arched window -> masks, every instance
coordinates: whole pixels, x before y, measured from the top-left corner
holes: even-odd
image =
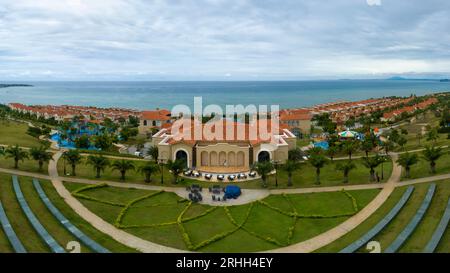
[[[209,159],[208,152],[204,151],[202,152],[201,153],[201,166],[209,166]]]
[[[236,167],[236,154],[233,152],[229,152],[228,155],[228,166],[234,167],[235,165]]]
[[[270,161],[270,153],[266,151],[261,151],[258,155],[258,162],[265,162]]]
[[[188,165],[188,156],[186,152],[182,150],[178,150],[180,151],[177,151],[176,156],[176,160],[181,160],[185,162],[186,168]]]
[[[237,165],[238,167],[242,167],[245,166],[245,156],[244,152],[241,151],[237,153]]]

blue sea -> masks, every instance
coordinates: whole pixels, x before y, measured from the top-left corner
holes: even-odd
[[[340,100],[357,100],[387,96],[407,96],[411,94],[421,95],[431,93],[450,91],[450,83],[436,81],[422,80],[331,80],[329,81],[275,81],[237,82],[137,82],[19,82],[33,85],[33,87],[22,87],[0,88],[0,103],[20,102],[26,104],[80,105],[106,107],[120,107],[137,109],[141,110],[146,109],[164,108],[171,109],[174,105],[183,104],[192,107],[195,96],[202,96],[204,105],[217,104],[221,106],[238,104],[247,105],[251,104],[262,105],[278,105],[282,108],[288,108],[301,107]]]

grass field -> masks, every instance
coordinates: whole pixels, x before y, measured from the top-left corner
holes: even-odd
[[[32,172],[46,174],[48,174],[48,165],[46,162],[43,166],[43,168],[42,172],[39,172],[38,163],[38,162],[31,159],[26,159],[23,161],[19,161],[19,166],[18,170]],[[14,167],[14,160],[11,158],[7,158],[4,156],[0,156],[0,168],[13,169]]]
[[[304,187],[315,187],[315,169],[307,163],[303,163],[300,170],[296,171],[293,176],[293,188]],[[116,171],[112,171],[111,169],[107,169],[100,179],[95,178],[95,172],[91,166],[82,163],[76,168],[77,177],[94,180],[107,181],[120,181],[120,174]],[[337,163],[342,161],[334,161],[325,166],[321,171],[321,186],[332,186],[343,185],[343,177],[342,173],[335,170]],[[362,159],[353,159],[357,166],[349,175],[349,184],[364,184],[369,183],[369,170],[361,164]],[[172,176],[166,168],[164,168],[164,186],[181,186],[194,183],[207,187],[212,185],[212,182],[201,182],[194,180],[185,178],[177,185],[172,185]],[[126,182],[133,183],[144,183],[144,179],[143,175],[134,171],[127,172],[127,178]],[[259,180],[244,182],[237,182],[233,183],[238,185],[243,188],[261,188],[261,181]],[[278,176],[279,188],[287,188],[287,174],[283,169],[278,169]],[[392,171],[392,161],[384,163],[383,167],[384,171],[384,182],[389,178]],[[64,164],[61,159],[58,163],[58,170],[61,176],[64,174]],[[158,173],[153,176],[153,180],[152,184],[156,185],[160,185],[160,174]],[[269,179],[269,188],[275,188],[275,177],[273,174]],[[376,170],[381,178],[381,164]],[[72,171],[68,165],[66,171]],[[135,164],[142,164],[138,160]],[[222,181],[221,185],[227,184]]]
[[[450,196],[450,180],[437,182],[437,190],[430,206],[423,219],[411,236],[405,243],[399,251],[409,253],[417,253],[422,251],[430,239],[442,216]],[[420,206],[427,191],[430,183],[417,185],[407,204],[386,228],[372,239],[381,243],[382,251],[391,244],[415,214]],[[394,206],[399,200],[407,187],[401,187],[396,189],[386,202],[368,219],[349,233],[331,244],[319,250],[318,252],[337,252],[353,242],[359,238],[379,222]],[[437,252],[450,253],[450,226],[449,226],[437,249]],[[363,247],[359,252],[367,252]]]
[[[124,215],[121,223],[126,231],[147,240],[168,246],[186,250],[188,246],[181,233],[176,221],[182,212],[182,225],[196,251],[215,252],[250,252],[267,250],[296,243],[307,239],[326,231],[342,222],[355,213],[352,202],[346,194],[342,192],[285,195],[276,195],[270,196],[261,202],[239,206],[233,206],[226,209],[222,207],[213,207],[189,203],[172,193],[161,193],[133,204]],[[119,204],[115,206],[81,198],[78,199],[92,211],[110,223],[115,223],[117,217],[125,205],[138,197],[157,193],[149,191],[108,187],[104,187],[86,191],[82,193],[88,197]],[[379,190],[350,191],[350,193],[357,201],[359,208],[363,207],[378,194]],[[86,185],[73,183],[65,183],[70,192]],[[225,237],[213,242],[207,242],[212,238],[226,233]],[[289,214],[295,212],[302,216],[296,218]],[[322,218],[310,218],[310,215],[322,215]],[[242,228],[236,229],[236,225],[243,224]]]
[[[450,150],[446,149],[443,156],[435,163],[437,163],[436,168],[436,174],[431,173],[430,165],[429,162],[422,158],[422,153],[416,153],[418,154],[420,159],[418,163],[412,166],[411,165],[410,178],[408,179],[413,179],[432,176],[442,174],[450,173],[450,156],[449,151]],[[407,180],[404,176],[404,170],[402,170],[403,174],[402,175],[402,180]]]
[[[28,252],[50,252],[50,250],[35,231],[20,208],[14,193],[11,180],[11,176],[0,174],[0,195],[3,205],[11,223],[19,238],[21,240]],[[19,182],[23,193],[30,207],[41,223],[64,249],[69,241],[78,241],[78,239],[68,232],[49,211],[39,197],[32,184],[32,178],[20,177]],[[114,252],[134,252],[135,250],[130,249],[118,243],[108,236],[100,232],[87,223],[68,206],[57,193],[49,181],[41,181],[41,185],[49,198],[58,209],[76,226],[95,241]],[[2,230],[0,234],[0,252],[11,252],[12,250]],[[81,252],[91,252],[90,249],[82,245]]]
[[[30,223],[27,219],[20,206],[15,195],[12,184],[11,176],[7,175],[0,175],[0,196],[5,210],[10,222],[16,233],[19,238],[28,252],[38,253],[42,253],[51,252],[33,228]]]
[[[7,145],[18,145],[24,147],[36,147],[41,145],[38,139],[31,136],[27,134],[28,125],[24,123],[20,123],[12,121],[0,121],[0,144]]]

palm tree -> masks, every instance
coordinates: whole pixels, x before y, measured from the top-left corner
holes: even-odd
[[[297,148],[288,151],[288,159],[290,160],[297,161],[301,161],[303,158],[303,152],[300,148],[296,147]]]
[[[369,152],[370,152],[375,148],[374,146],[374,142],[371,141],[371,139],[367,138],[361,143],[361,148],[365,153],[367,158],[368,156],[369,158]]]
[[[63,156],[67,162],[71,165],[72,171],[72,176],[76,176],[76,165],[78,165],[82,160],[82,158],[78,150],[70,150],[63,153]]]
[[[408,140],[405,138],[407,137],[401,136],[397,139],[396,143],[403,149],[401,150],[404,150],[404,146],[407,144]]]
[[[135,163],[129,160],[121,159],[123,160],[118,160],[114,161],[112,165],[111,165],[113,170],[116,170],[120,172],[122,181],[125,181],[126,177],[126,172],[131,170],[135,170]]]
[[[430,163],[430,167],[431,171],[433,174],[436,173],[436,162],[443,154],[442,148],[438,147],[435,147],[434,145],[432,146],[426,146],[424,151],[422,152],[423,154],[423,158]]]
[[[373,182],[376,180],[375,173],[375,168],[379,166],[383,161],[383,159],[381,156],[377,155],[374,157],[363,158],[363,164],[366,168],[370,169],[370,181]]]
[[[352,158],[352,154],[359,148],[359,142],[354,141],[350,140],[348,140],[344,142],[342,146],[342,150],[349,156],[349,160],[353,159]]]
[[[263,161],[265,162],[258,162],[251,168],[255,171],[261,176],[262,184],[262,185],[265,189],[267,186],[267,178],[270,173],[274,170],[274,166],[272,162],[268,161]]]
[[[107,167],[111,164],[110,163],[109,159],[103,156],[99,155],[90,155],[87,160],[86,164],[91,165],[96,173],[96,178],[100,178],[101,176],[101,172],[104,172],[106,168]]]
[[[151,181],[151,175],[159,171],[159,167],[156,163],[148,161],[144,164],[139,166],[138,169],[139,172],[145,175],[145,182],[150,183]]]
[[[312,148],[308,150],[307,149],[307,154],[310,156],[314,155],[323,154],[324,152],[324,150],[322,148],[318,147],[314,147]]]
[[[48,152],[46,147],[44,146],[42,146],[38,148],[35,147],[30,150],[30,154],[32,158],[36,161],[38,161],[39,168],[39,172],[41,172],[43,168],[44,163],[48,163],[52,158],[53,154],[50,152]]]
[[[292,181],[292,177],[294,172],[300,169],[301,165],[300,165],[299,161],[291,160],[287,160],[283,166],[282,167],[288,174],[288,185],[289,187],[293,185]]]
[[[337,164],[336,169],[336,170],[344,172],[343,173],[344,179],[344,183],[348,183],[348,178],[350,171],[356,168],[356,165],[352,162],[354,161],[346,161],[345,163],[341,163]]]
[[[152,159],[156,162],[158,161],[159,151],[158,147],[156,146],[151,146],[147,152],[148,157],[149,156],[151,156]]]
[[[320,171],[328,162],[328,160],[324,155],[320,154],[315,154],[317,155],[313,155],[309,158],[309,162],[316,170],[316,184],[319,185],[320,185]]]
[[[18,169],[19,165],[19,161],[24,161],[24,159],[28,159],[29,156],[28,153],[17,145],[13,146],[7,146],[9,147],[5,150],[6,158],[13,158],[15,163],[14,168],[17,169]]]
[[[167,162],[167,166],[173,176],[173,184],[176,184],[178,180],[178,177],[185,167],[186,163],[185,160],[181,160],[179,159],[174,161],[170,160]]]
[[[397,162],[398,164],[404,168],[405,168],[405,177],[408,178],[410,177],[410,170],[411,166],[418,163],[419,159],[417,154],[411,154],[407,152],[408,153],[401,154],[398,159]]]
[[[432,129],[427,133],[427,141],[433,141],[435,144],[439,137],[439,136],[438,132],[436,128]]]
[[[388,140],[387,140],[382,143],[382,147],[384,150],[387,156],[388,154],[389,156],[389,152],[394,149],[394,143],[392,141]]]

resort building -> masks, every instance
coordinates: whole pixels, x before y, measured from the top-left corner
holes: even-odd
[[[226,174],[235,173],[248,172],[253,163],[260,161],[272,161],[282,163],[288,159],[288,152],[296,147],[296,136],[286,128],[271,128],[270,121],[265,134],[258,128],[261,121],[257,122],[253,125],[235,122],[222,122],[223,120],[216,121],[212,123],[200,124],[189,120],[191,124],[188,128],[183,128],[177,131],[174,127],[162,129],[153,136],[153,144],[159,148],[159,159],[163,161],[181,159],[186,161],[186,167],[208,173],[222,173]],[[204,133],[207,128],[213,128],[211,133]],[[200,133],[200,137],[195,136],[195,131]],[[258,132],[254,134],[253,133],[256,129]],[[278,127],[286,127],[282,125]]]
[[[153,134],[154,132],[164,128],[169,128],[172,122],[171,111],[164,109],[160,110],[147,111],[143,111],[140,116],[139,134]]]
[[[295,109],[281,110],[279,115],[280,123],[286,126],[296,137],[303,138],[311,133],[311,125],[312,125],[311,121],[312,117],[311,110],[306,108],[299,109]]]

